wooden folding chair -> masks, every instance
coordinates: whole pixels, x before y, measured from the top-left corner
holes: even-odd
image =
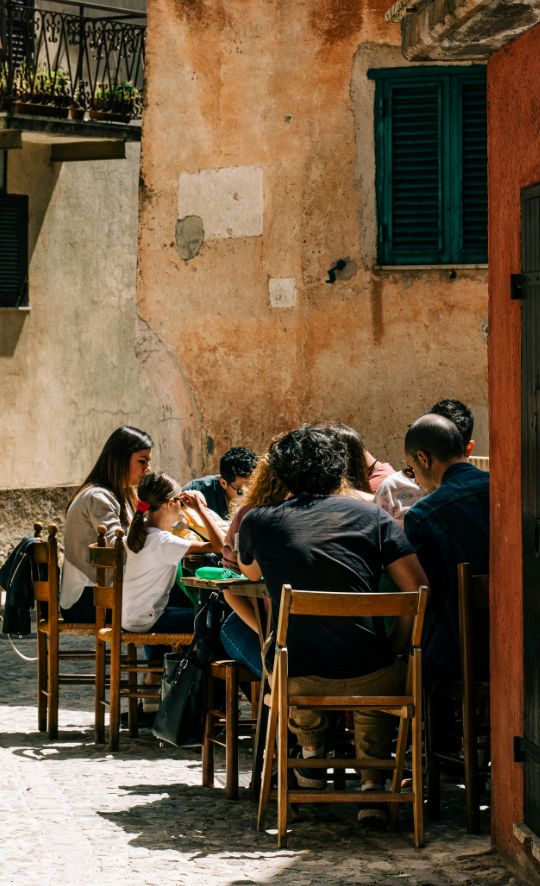
[[[423,587],[413,593],[365,594],[293,590],[289,585],[283,585],[276,641],[276,648],[258,817],[258,830],[264,829],[269,798],[277,798],[278,847],[287,846],[287,820],[289,803],[391,803],[391,823],[395,826],[398,804],[411,803],[413,807],[415,846],[423,846],[423,809],[421,743],[422,726],[421,658],[420,643],[428,589]],[[351,617],[408,616],[414,618],[405,690],[403,694],[392,696],[306,696],[292,695],[289,687],[287,638],[290,615],[318,617]],[[288,712],[291,705],[300,708],[328,711],[346,711],[377,710],[400,718],[395,759],[366,758],[362,759],[310,758],[302,760],[302,767],[339,770],[367,768],[385,769],[392,773],[391,791],[360,792],[343,790],[318,791],[292,790],[288,784],[288,771],[298,765],[298,759],[288,756]],[[412,727],[412,790],[402,790],[401,783],[410,724]],[[271,790],[273,755],[277,735],[278,790]]]
[[[42,524],[37,521],[34,525],[34,534],[40,540],[31,546],[30,551],[34,567],[34,576],[44,572],[47,578],[34,579],[33,584],[36,604],[37,668],[38,729],[42,732],[47,731],[50,739],[58,738],[59,685],[95,684],[95,673],[64,673],[60,671],[60,662],[67,661],[95,660],[95,651],[92,643],[92,649],[62,649],[60,640],[66,635],[95,637],[95,624],[72,623],[64,622],[59,613],[59,579],[57,527],[54,523],[48,526],[48,540],[41,539]]]
[[[475,647],[474,624],[475,619],[484,617],[487,624],[489,605],[489,574],[473,575],[470,564],[461,562],[458,566],[458,591],[461,680],[457,681],[436,683],[426,691],[426,746],[428,814],[434,818],[440,817],[440,775],[441,761],[463,769],[465,785],[467,832],[480,834],[480,781],[489,775],[490,744],[489,739],[489,699],[490,683],[475,672],[474,651]],[[439,697],[461,709],[461,728],[462,750],[451,751],[441,748],[441,736],[435,709]],[[479,757],[483,760],[480,766]]]
[[[242,735],[254,735],[254,748],[258,747],[258,716],[261,682],[250,670],[233,660],[215,660],[208,665],[206,677],[206,711],[202,752],[202,782],[204,787],[214,787],[214,747],[225,747],[225,797],[232,800],[238,800],[239,740]],[[270,596],[263,582],[251,582],[240,579],[212,580],[193,578],[184,578],[185,585],[202,590],[219,590],[250,598],[255,604],[255,611],[261,648],[265,633],[263,613],[259,604]],[[239,706],[239,686],[250,686],[251,717],[241,717]],[[255,766],[251,788],[252,792],[260,775]],[[224,691],[220,692],[224,703],[219,704],[220,684]]]
[[[121,628],[123,576],[125,547],[123,530],[116,529],[116,539],[112,547],[106,547],[106,527],[101,525],[98,529],[98,543],[89,546],[90,561],[97,569],[97,581],[94,590],[94,601],[96,608],[96,651],[95,737],[96,745],[105,741],[105,708],[109,707],[109,748],[114,751],[119,749],[120,703],[122,698],[128,699],[128,718],[130,737],[137,737],[137,700],[145,698],[160,699],[160,686],[151,687],[137,686],[138,674],[163,673],[163,662],[137,662],[137,647],[145,645],[178,647],[190,645],[194,634],[164,633],[141,633],[125,631]],[[106,659],[106,648],[110,647],[109,696],[107,700]],[[122,646],[126,646],[126,655],[122,654]],[[122,673],[126,673],[126,682],[122,681]]]

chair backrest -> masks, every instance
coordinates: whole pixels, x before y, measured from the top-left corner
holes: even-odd
[[[34,567],[33,571],[34,577],[33,584],[38,618],[48,618],[51,623],[58,624],[59,608],[59,576],[57,530],[56,524],[49,524],[48,529],[48,536],[47,540],[40,538],[44,526],[37,521],[34,525],[34,536],[38,539],[30,548],[30,553]],[[46,578],[42,577],[45,571]]]
[[[96,628],[105,627],[107,610],[111,612],[111,624],[113,632],[120,637],[121,623],[123,577],[125,550],[123,529],[115,529],[115,542],[111,547],[107,547],[106,536],[106,529],[105,525],[99,525],[97,543],[90,545],[89,550],[90,563],[96,568],[96,584],[94,588],[94,602],[96,609]]]
[[[473,575],[472,566],[467,563],[459,563],[458,568],[458,595],[460,638],[460,651],[461,669],[464,692],[467,692],[475,680],[474,651],[477,641],[474,635],[475,613],[485,613],[487,619],[489,608],[489,574]]]
[[[415,592],[374,593],[326,592],[321,591],[293,590],[290,585],[283,585],[277,632],[277,646],[284,646],[286,642],[289,616],[296,615],[330,617],[379,617],[383,616],[410,617],[414,619],[411,637],[411,645],[415,648],[419,648],[428,593],[427,587],[422,586]]]
[[[485,471],[489,471],[489,456],[469,456],[469,462],[478,468]]]

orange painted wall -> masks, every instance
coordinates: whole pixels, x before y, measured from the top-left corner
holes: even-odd
[[[375,157],[374,133],[375,87],[367,72],[372,68],[406,65],[400,50],[400,27],[383,21],[389,0],[313,0],[283,3],[210,0],[153,0],[148,5],[145,106],[142,145],[138,269],[139,357],[154,385],[162,467],[184,480],[213,470],[223,449],[244,444],[262,452],[274,434],[307,420],[341,420],[358,428],[372,453],[399,466],[406,426],[441,397],[458,397],[473,408],[478,454],[487,453],[487,269],[479,268],[378,268],[376,256]],[[203,205],[186,205],[185,182],[217,173],[259,176],[262,183],[261,224],[245,230],[228,223],[217,237],[214,224],[225,204],[204,187]],[[187,259],[178,248],[177,219],[204,216],[204,242],[196,256]],[[277,307],[270,297],[270,281],[292,280],[297,288],[295,304]],[[348,258],[352,275],[327,286],[327,271],[338,258]],[[251,193],[236,187],[234,200],[244,208],[259,205]]]
[[[539,25],[491,57],[488,67],[489,133],[489,199],[490,211],[489,284],[490,295],[489,342],[490,438],[491,472],[492,680],[493,840],[504,850],[517,858],[521,851],[512,833],[512,824],[523,820],[523,765],[513,763],[512,737],[522,734],[523,710],[523,642],[521,512],[520,480],[521,472],[521,303],[510,300],[510,275],[520,271],[520,189],[540,181],[540,29]]]

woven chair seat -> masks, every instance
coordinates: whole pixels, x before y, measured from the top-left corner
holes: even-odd
[[[185,646],[190,645],[193,640],[193,634],[142,632],[132,632],[121,630],[121,642],[126,644],[143,645],[154,645]],[[105,627],[98,631],[99,638],[102,642],[109,643],[112,641],[112,627]]]
[[[58,624],[58,629],[59,633],[63,633],[76,634],[82,636],[95,636],[95,624],[91,623],[69,623],[59,619]],[[43,619],[41,619],[38,624],[39,631],[50,635],[50,621]]]

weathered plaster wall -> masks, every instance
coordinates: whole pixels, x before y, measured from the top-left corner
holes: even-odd
[[[366,77],[368,67],[405,64],[398,49],[399,29],[384,24],[385,0],[249,4],[234,0],[154,0],[149,8],[147,70],[148,86],[143,132],[138,295],[144,335],[139,348],[155,380],[160,406],[162,447],[182,477],[214,466],[220,450],[244,442],[260,450],[274,433],[310,418],[338,418],[357,426],[372,451],[399,463],[405,426],[441,396],[459,396],[476,410],[478,451],[487,454],[486,271],[460,269],[451,281],[447,269],[397,271],[376,269],[373,120],[374,86]],[[349,263],[334,285],[325,284],[328,269],[341,257]],[[247,229],[240,228],[238,206],[247,203],[254,212]]]
[[[523,643],[521,505],[520,487],[521,465],[521,329],[520,304],[509,298],[510,274],[520,272],[520,189],[540,181],[540,152],[538,142],[538,121],[540,114],[540,25],[491,57],[488,67],[489,121],[490,289],[490,340],[489,355],[491,470],[491,571],[492,661],[492,784],[494,812],[492,830],[494,841],[513,856],[521,853],[512,833],[512,824],[524,820],[522,765],[513,763],[512,737],[523,733]]]
[[[108,434],[121,423],[135,424],[154,434],[157,429],[155,408],[145,375],[135,355],[135,296],[139,145],[127,145],[127,160],[51,164],[49,145],[24,143],[22,151],[10,151],[8,162],[8,191],[29,195],[30,238],[29,313],[0,311],[1,424],[0,429],[0,488],[12,489],[77,484],[92,465]]]

